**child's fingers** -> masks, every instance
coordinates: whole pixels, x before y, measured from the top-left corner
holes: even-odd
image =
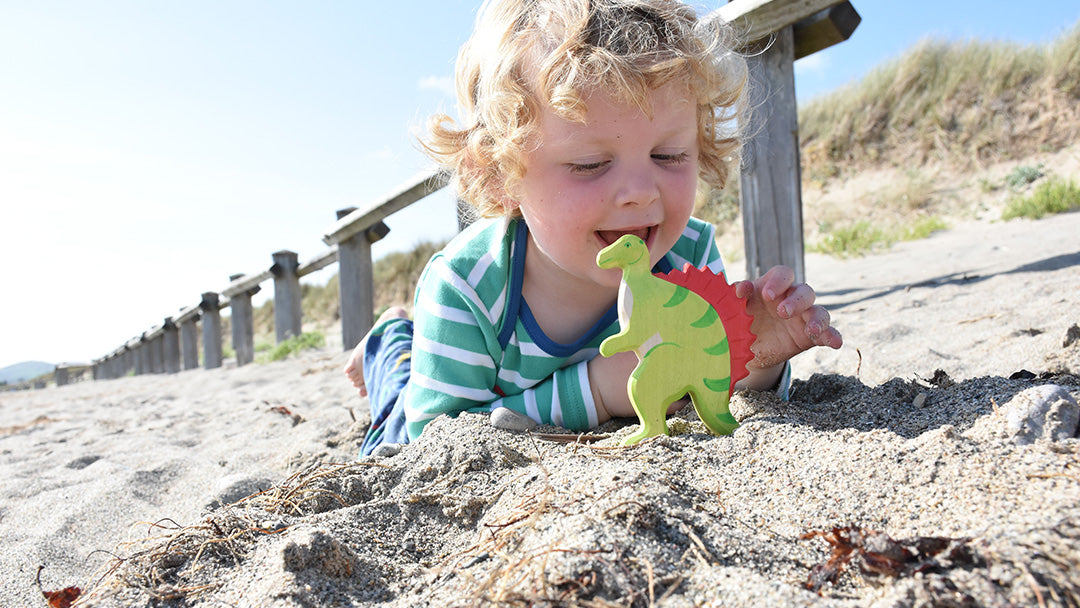
[[[818,306],[813,306],[802,314],[805,322],[806,334],[816,346],[826,346],[832,348],[839,348],[842,344],[842,335],[830,325],[831,321],[830,315],[824,307]]]
[[[781,318],[791,318],[802,313],[810,308],[816,299],[816,295],[811,287],[804,283],[793,287],[783,300],[778,304],[777,309],[778,313]]]
[[[762,294],[765,299],[771,301],[775,301],[783,297],[792,285],[795,277],[793,270],[785,266],[774,266],[759,280]]]
[[[829,327],[823,331],[811,336],[814,344],[817,346],[822,346],[834,349],[838,349],[842,346],[843,340],[841,334],[835,328]]]
[[[739,281],[734,284],[735,295],[739,298],[747,298],[753,295],[755,290],[754,283],[748,280],[742,280],[744,281]]]

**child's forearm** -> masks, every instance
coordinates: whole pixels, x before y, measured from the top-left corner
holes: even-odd
[[[612,418],[634,416],[635,412],[629,400],[627,385],[630,375],[637,364],[637,356],[632,352],[621,352],[610,357],[596,356],[588,364],[589,381],[597,412],[598,422],[602,424]]]
[[[760,391],[772,390],[776,387],[780,380],[785,368],[786,362],[781,363],[768,367],[762,368],[751,365],[747,366],[748,376],[739,381],[736,385],[736,389],[746,389]]]

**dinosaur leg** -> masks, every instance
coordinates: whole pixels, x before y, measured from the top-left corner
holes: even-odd
[[[669,434],[666,423],[666,418],[668,406],[683,395],[686,391],[679,391],[673,396],[671,387],[661,372],[662,366],[654,365],[647,360],[640,363],[631,376],[628,383],[629,396],[642,427],[624,441],[624,445],[633,445],[646,438],[662,434]]]
[[[694,389],[690,392],[691,398],[698,416],[713,433],[719,435],[729,435],[740,425],[729,411],[729,392],[728,387],[723,380],[719,381],[705,380],[708,384],[704,387]]]

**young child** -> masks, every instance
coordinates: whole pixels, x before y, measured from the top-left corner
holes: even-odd
[[[727,160],[738,152],[737,126],[744,113],[745,63],[723,44],[724,30],[698,23],[694,10],[676,0],[489,0],[481,10],[474,33],[458,55],[457,83],[462,115],[460,127],[445,116],[435,116],[425,146],[432,156],[453,172],[456,190],[482,217],[431,259],[418,284],[412,322],[401,307],[388,310],[354,351],[345,368],[346,376],[371,402],[373,422],[360,453],[367,454],[383,443],[401,444],[417,437],[429,421],[440,415],[508,408],[535,421],[583,431],[615,417],[634,417],[626,383],[638,360],[632,351],[607,358],[598,355],[599,343],[619,330],[615,306],[622,271],[596,267],[597,252],[627,233],[645,239],[655,271],[681,268],[685,261],[720,273],[723,269],[712,226],[691,217],[699,178],[718,189],[727,181]],[[739,388],[786,390],[789,358],[814,346],[840,347],[842,341],[809,285],[795,284],[792,270],[776,266],[759,279],[736,284],[736,294],[747,299],[757,339],[752,349],[756,356]]]

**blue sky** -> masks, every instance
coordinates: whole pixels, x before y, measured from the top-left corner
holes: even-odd
[[[34,1],[0,0],[0,258],[6,261],[0,305],[0,367],[25,360],[86,361],[106,353],[198,299],[200,293],[224,288],[231,273],[256,273],[270,266],[272,251],[291,248],[304,261],[324,250],[320,235],[333,223],[335,210],[374,201],[429,165],[412,136],[433,111],[455,112],[451,84],[456,49],[468,36],[480,0],[443,0],[428,2],[185,0]],[[803,101],[857,79],[926,37],[1046,43],[1080,20],[1080,2],[1051,0],[1025,5],[1002,1],[853,0],[864,21],[849,41],[795,63],[797,96]],[[420,240],[452,236],[455,224],[450,200],[439,197],[387,220],[393,233],[377,246],[377,253],[408,248]],[[713,0],[700,4],[703,13],[721,4]]]

